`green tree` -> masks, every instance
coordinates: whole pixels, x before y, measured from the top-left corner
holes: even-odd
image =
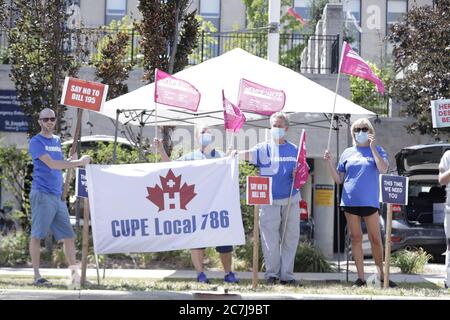
[[[80,66],[80,60],[74,57],[79,55],[80,51],[70,50],[74,39],[79,39],[79,34],[71,34],[65,24],[67,20],[66,5],[64,0],[16,0],[11,2],[10,12],[15,18],[15,27],[8,27],[8,40],[10,48],[11,78],[16,88],[18,99],[24,110],[25,114],[31,118],[28,135],[35,135],[40,129],[37,124],[38,112],[45,107],[49,107],[55,110],[58,120],[56,131],[64,135],[67,129],[63,120],[64,107],[59,104],[62,91],[62,85],[65,75],[76,76]]]
[[[150,82],[154,81],[154,70],[157,68],[166,71],[171,74],[183,70],[188,64],[188,57],[196,47],[199,33],[199,22],[195,17],[196,11],[188,12],[190,0],[175,0],[171,1],[157,0],[140,0],[138,6],[143,18],[136,26],[141,36],[140,44],[143,55],[144,79]],[[161,130],[165,150],[170,156],[173,146],[170,136],[174,129],[174,126],[163,126]]]
[[[97,54],[92,57],[92,63],[95,69],[95,75],[96,79],[100,79],[102,83],[108,84],[108,100],[115,98],[128,92],[128,86],[125,82],[128,78],[133,65],[127,58],[130,57],[131,44],[130,41],[129,32],[133,26],[129,23],[126,16],[119,24],[114,19],[111,23],[109,27],[110,30],[117,30],[116,33],[108,35],[99,42]]]
[[[389,38],[394,47],[393,52],[395,72],[402,76],[395,80],[391,88],[391,94],[405,105],[404,113],[414,118],[414,122],[406,128],[411,132],[418,132],[422,134],[430,134],[436,137],[441,133],[449,134],[450,128],[434,129],[432,125],[430,107],[430,100],[450,98],[450,51],[446,48],[450,47],[450,0],[436,0],[434,8],[429,6],[415,7],[408,11],[403,22],[393,26]]]
[[[389,97],[387,93],[383,96],[377,91],[375,84],[362,78],[350,76],[350,86],[351,100],[355,103],[380,115],[387,115],[387,111],[388,111],[386,107],[388,103]],[[387,68],[378,68],[374,63],[368,63],[372,70],[382,81],[387,86],[390,82],[392,77],[392,73],[391,69]]]

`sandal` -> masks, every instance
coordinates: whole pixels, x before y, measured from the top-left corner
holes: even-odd
[[[40,278],[36,279],[33,283],[33,285],[41,287],[51,287],[52,285],[52,283],[46,279],[44,278]]]

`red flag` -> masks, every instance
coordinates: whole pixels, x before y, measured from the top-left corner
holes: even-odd
[[[296,12],[294,8],[290,7],[287,12],[288,12],[288,14],[295,18],[300,24],[302,24],[303,27],[304,25],[305,27],[306,23],[300,15]]]
[[[384,95],[384,86],[382,82],[373,72],[368,64],[345,42],[343,44],[343,55],[340,70],[340,72],[365,79],[372,82],[376,85],[377,91]]]
[[[283,90],[278,90],[263,86],[245,79],[241,79],[238,98],[238,107],[242,110],[264,115],[270,115],[283,109],[285,102],[285,94]]]
[[[174,77],[158,69],[155,69],[155,86],[154,101],[158,103],[180,108],[187,109],[193,111],[197,111],[201,96],[200,92],[192,85],[188,82]]]
[[[308,178],[309,174],[309,167],[306,160],[306,133],[304,129],[303,128],[301,135],[298,154],[297,159],[296,170],[296,174],[294,178],[294,188],[298,189],[302,187],[306,182]]]
[[[246,119],[244,115],[238,107],[234,105],[228,100],[226,99],[224,95],[224,91],[222,90],[223,101],[224,115],[224,122],[225,130],[233,132],[239,132],[239,131],[242,127]]]

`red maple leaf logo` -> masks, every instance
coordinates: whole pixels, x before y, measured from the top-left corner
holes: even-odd
[[[180,209],[187,210],[186,205],[197,195],[194,190],[196,185],[189,185],[185,182],[181,187],[181,175],[175,176],[173,172],[170,168],[166,176],[167,177],[160,176],[160,179],[162,188],[157,184],[153,187],[147,187],[148,195],[146,198],[156,205],[159,209],[158,212],[168,209]],[[166,209],[166,207],[166,203],[168,205]]]

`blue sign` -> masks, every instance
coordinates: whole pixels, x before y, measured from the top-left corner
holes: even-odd
[[[87,182],[86,175],[86,170],[81,168],[77,168],[76,181],[76,187],[75,194],[77,197],[88,198]]]
[[[408,187],[409,181],[407,177],[387,175],[380,175],[380,197],[381,197],[380,201],[384,203],[407,205],[408,201]]]
[[[29,119],[24,113],[22,109],[19,105],[17,101],[16,91],[10,90],[0,90],[0,131],[13,132],[27,132],[29,124]]]

